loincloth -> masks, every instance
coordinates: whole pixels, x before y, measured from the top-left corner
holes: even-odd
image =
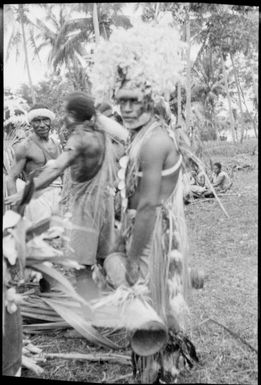
[[[56,181],[46,188],[39,191],[35,192],[31,201],[26,207],[25,212],[25,216],[33,223],[40,221],[53,215],[59,215],[59,204],[61,197],[62,186],[60,177]],[[20,179],[17,179],[17,191],[21,190],[24,186],[25,182]]]
[[[67,252],[69,256],[81,264],[90,265],[97,263],[97,259],[104,259],[112,250],[115,240],[114,215],[114,208],[113,197],[108,188],[103,186],[98,203],[95,199],[97,195],[98,186],[93,185],[95,181],[91,180],[83,183],[72,183],[70,190],[70,197],[68,206],[72,216],[71,219],[72,227],[69,231],[69,246]],[[94,209],[96,204],[97,210]]]

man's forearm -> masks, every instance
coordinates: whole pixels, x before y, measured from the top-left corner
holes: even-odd
[[[135,224],[133,236],[131,246],[128,255],[129,259],[138,259],[143,254],[144,250],[148,245],[151,239],[155,223],[156,217],[156,206],[148,206],[136,211]]]
[[[12,195],[16,193],[17,192],[16,183],[16,178],[15,178],[11,176],[10,175],[7,179],[7,187],[8,195]]]
[[[43,189],[47,187],[58,177],[63,173],[63,170],[59,168],[49,167],[47,166],[38,177],[34,178],[35,190],[37,191]]]

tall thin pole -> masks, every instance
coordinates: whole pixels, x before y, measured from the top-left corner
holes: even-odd
[[[234,143],[236,142],[235,135],[235,126],[233,114],[232,109],[232,105],[230,96],[229,92],[227,76],[223,55],[221,48],[220,49],[220,54],[222,66],[223,74],[225,85],[228,101],[229,106],[229,110],[230,122],[231,129],[232,139]]]
[[[186,24],[186,32],[187,52],[187,74],[186,95],[186,124],[187,132],[189,133],[191,126],[191,76],[190,55],[191,48],[190,35],[190,19],[189,10],[187,11]]]
[[[27,48],[25,32],[24,23],[24,13],[23,4],[19,4],[19,12],[21,24],[22,33],[24,50],[25,57],[25,61],[28,77],[29,84],[31,91],[33,103],[34,105],[36,101],[35,94],[33,86],[32,81],[29,64],[28,56],[28,52]]]
[[[95,36],[95,40],[96,44],[99,44],[100,40],[100,32],[99,27],[98,12],[97,3],[93,3],[93,21]]]

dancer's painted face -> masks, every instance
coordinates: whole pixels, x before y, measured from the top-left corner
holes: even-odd
[[[132,98],[122,97],[119,101],[121,113],[122,118],[127,125],[133,126],[137,122],[144,111],[144,108],[143,103],[136,98]]]
[[[143,96],[139,90],[135,91],[136,90],[130,90],[122,88],[119,93],[118,97],[118,101],[120,106],[121,115],[123,120],[124,125],[131,130],[136,129],[142,126],[148,122],[151,117],[152,112],[146,108],[146,105]]]
[[[31,121],[31,124],[35,133],[41,138],[47,139],[48,138],[51,127],[51,121],[49,118],[40,116],[35,118]]]

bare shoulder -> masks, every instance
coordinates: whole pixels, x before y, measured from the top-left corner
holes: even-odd
[[[82,153],[83,152],[87,155],[91,156],[95,156],[100,154],[104,149],[104,134],[98,131],[92,130],[87,130],[81,127],[79,127],[69,139],[67,144],[66,147],[72,149],[74,149]]]
[[[27,157],[30,150],[30,140],[31,139],[27,138],[18,143],[17,143],[14,149],[16,158],[19,159],[25,158]]]
[[[165,129],[158,127],[153,133],[144,143],[142,146],[141,151],[141,155],[147,157],[145,158],[163,157],[163,158],[167,156],[168,155],[170,151],[174,151],[173,141],[172,140],[169,136]]]

